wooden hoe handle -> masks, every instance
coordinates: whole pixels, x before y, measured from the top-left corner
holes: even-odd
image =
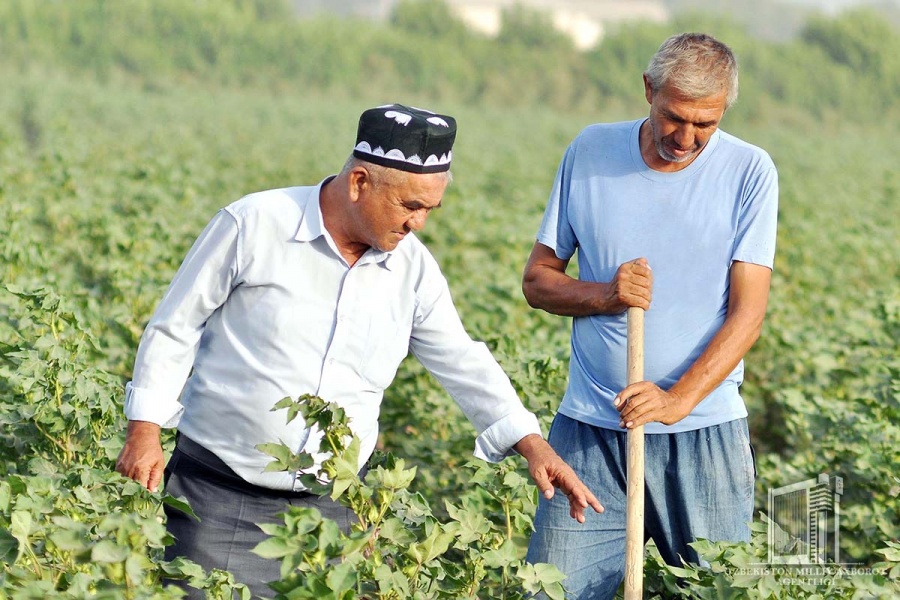
[[[624,600],[641,600],[643,593],[644,506],[644,427],[642,425],[629,430],[627,434],[627,468],[626,547]],[[628,385],[644,380],[644,348],[643,344],[644,330],[644,310],[637,307],[630,307],[627,312],[627,359]]]

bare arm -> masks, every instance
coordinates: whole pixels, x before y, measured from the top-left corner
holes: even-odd
[[[735,262],[731,267],[728,307],[725,321],[705,350],[679,380],[667,392],[650,382],[641,382],[628,386],[617,395],[615,402],[621,414],[623,426],[631,428],[653,421],[670,425],[687,416],[694,407],[727,377],[759,337],[767,305],[771,274],[771,270],[766,267],[749,263]]]
[[[575,317],[599,314],[618,314],[633,306],[638,306],[646,310],[651,305],[652,273],[646,260],[642,258],[622,264],[611,282],[591,282],[578,280],[566,274],[567,260],[558,259],[553,249],[536,241],[526,266],[523,278],[523,292],[530,306],[558,315]]]

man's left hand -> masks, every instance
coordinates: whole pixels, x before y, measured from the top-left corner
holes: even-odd
[[[614,405],[620,413],[620,427],[631,429],[650,422],[659,422],[667,425],[671,425],[686,417],[693,408],[684,398],[673,392],[663,390],[653,383],[646,381],[641,381],[628,386],[617,395],[614,401]]]
[[[528,462],[530,475],[544,497],[549,500],[554,496],[554,488],[558,488],[567,496],[570,506],[570,515],[581,524],[585,522],[584,510],[589,506],[597,513],[603,512],[603,507],[594,495],[579,478],[574,471],[552,448],[543,438],[536,434],[531,434],[521,439],[514,447]]]

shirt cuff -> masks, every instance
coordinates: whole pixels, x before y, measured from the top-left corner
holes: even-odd
[[[485,461],[496,463],[509,456],[516,454],[512,447],[526,436],[532,434],[542,435],[539,423],[536,416],[522,407],[522,410],[506,416],[493,424],[480,435],[476,439],[474,456]]]
[[[134,387],[132,382],[127,382],[125,389],[125,397],[124,410],[126,418],[130,421],[145,421],[154,423],[164,428],[171,428],[176,427],[180,420],[184,410],[183,405],[176,401],[168,401],[162,400],[151,390]]]

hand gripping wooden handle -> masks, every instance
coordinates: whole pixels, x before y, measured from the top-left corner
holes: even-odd
[[[641,600],[643,593],[644,506],[644,427],[642,425],[629,430],[627,434],[627,471],[626,540],[625,581],[624,596],[625,600]],[[642,308],[632,307],[627,310],[627,379],[629,385],[644,380],[644,358],[643,335],[644,312]]]

